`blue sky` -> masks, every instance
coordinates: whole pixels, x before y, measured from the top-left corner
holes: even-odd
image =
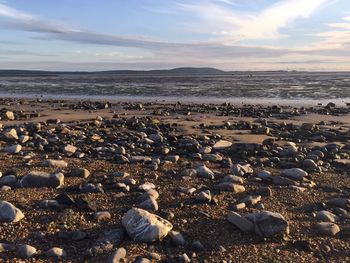
[[[62,0],[58,1],[36,0],[0,0],[0,68],[58,70],[93,70],[169,68],[185,66],[212,67],[229,70],[350,70],[350,0],[344,0],[165,0]]]

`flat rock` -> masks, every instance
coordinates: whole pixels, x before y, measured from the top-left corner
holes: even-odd
[[[232,146],[232,143],[228,141],[224,140],[221,140],[217,142],[213,145],[213,149],[216,150],[221,150],[229,148]]]
[[[64,168],[68,167],[68,163],[62,160],[54,160],[48,159],[50,160],[46,160],[41,164],[45,167]]]
[[[131,208],[122,218],[122,223],[127,232],[132,239],[137,242],[142,242],[151,243],[155,241],[162,240],[169,232],[173,228],[172,224],[168,221],[154,214],[150,213],[145,210],[136,208]]]
[[[22,187],[34,188],[47,187],[58,188],[64,185],[64,176],[62,173],[50,174],[43,172],[37,171],[33,171],[28,174],[24,176],[20,182]]]
[[[245,191],[245,187],[241,185],[236,184],[227,182],[223,183],[221,183],[217,185],[214,186],[215,189],[220,191],[224,191],[236,193],[244,192]]]
[[[295,180],[299,181],[304,180],[302,179],[308,175],[308,173],[307,172],[299,168],[292,168],[290,169],[286,169],[282,171],[281,175],[289,178],[293,180]]]
[[[269,237],[274,236],[280,234],[289,233],[289,224],[281,214],[268,211],[264,211],[262,212],[254,213],[246,215],[245,217],[249,220],[253,222],[255,226],[255,232],[259,235],[265,237]]]
[[[227,218],[229,222],[233,224],[242,231],[245,232],[254,232],[255,227],[253,223],[249,220],[235,212],[231,211],[230,211]]]

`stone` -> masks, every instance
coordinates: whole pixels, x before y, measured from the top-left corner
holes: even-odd
[[[223,182],[227,182],[239,184],[243,184],[244,182],[243,178],[238,176],[232,175],[228,175],[224,177],[222,181]]]
[[[37,251],[35,247],[28,245],[22,245],[18,246],[16,253],[18,257],[23,258],[30,258],[35,255]]]
[[[292,168],[290,169],[286,169],[282,171],[281,175],[289,178],[293,180],[295,180],[299,181],[304,180],[302,179],[308,175],[308,173],[307,172],[299,168]]]
[[[212,198],[211,195],[210,191],[208,190],[204,190],[197,194],[196,199],[197,201],[202,202],[210,202]]]
[[[76,147],[72,145],[68,144],[69,145],[66,145],[63,149],[64,154],[68,156],[72,156],[77,150],[77,147]]]
[[[160,217],[145,210],[137,208],[131,208],[127,213],[123,215],[122,220],[122,224],[126,230],[128,234],[134,241],[138,242],[142,242],[151,243],[156,241],[161,240],[168,235],[169,231],[173,228],[172,224],[168,221]]]
[[[329,205],[331,207],[335,207],[342,208],[346,210],[350,208],[350,199],[346,198],[334,198],[327,201],[327,205]]]
[[[241,202],[246,204],[247,205],[254,205],[258,204],[261,200],[261,196],[260,195],[256,196],[250,196],[252,195],[248,196],[241,200]]]
[[[216,150],[223,150],[231,147],[232,145],[232,143],[228,141],[224,140],[221,140],[217,142],[213,145],[213,149]]]
[[[158,211],[159,208],[158,205],[157,201],[154,198],[150,197],[148,198],[138,205],[138,207],[146,210],[153,211]]]
[[[156,188],[156,187],[153,183],[149,182],[147,182],[141,185],[139,185],[138,189],[142,191],[148,191]]]
[[[276,185],[284,186],[295,185],[298,183],[296,182],[295,181],[288,178],[287,178],[280,176],[273,176],[273,183]]]
[[[250,164],[235,164],[231,165],[231,170],[233,174],[238,176],[242,176],[246,174],[252,174],[254,172]]]
[[[255,227],[255,233],[263,237],[271,237],[280,234],[289,234],[289,224],[281,214],[268,211],[261,211],[263,212],[252,213],[245,216],[246,218],[254,223]]]
[[[14,145],[6,147],[5,151],[8,153],[13,154],[19,153],[21,151],[22,147],[21,145]]]
[[[56,247],[54,247],[50,249],[45,252],[45,254],[46,256],[56,258],[61,259],[65,257],[66,257],[66,253],[63,249]]]
[[[245,187],[244,186],[232,183],[221,183],[219,184],[214,186],[214,189],[221,191],[224,191],[236,193],[244,192],[245,191]]]
[[[94,216],[97,221],[98,222],[107,221],[111,219],[111,214],[107,211],[102,211],[100,212],[96,212]]]
[[[172,242],[175,246],[184,246],[186,242],[184,238],[181,233],[180,233],[176,231],[170,231],[169,234],[170,237]]]
[[[314,160],[309,159],[305,159],[303,162],[303,167],[308,170],[314,170],[318,169],[318,165],[316,164]]]
[[[18,138],[17,131],[15,129],[11,129],[6,131],[1,135],[7,140],[18,140]]]
[[[203,245],[200,241],[197,240],[193,242],[191,246],[193,251],[198,252],[203,252],[205,249]]]
[[[125,248],[117,248],[109,257],[108,256],[107,263],[116,263],[125,262],[122,260],[124,260],[127,254],[127,252]]]
[[[271,181],[273,180],[273,176],[272,176],[271,172],[270,172],[266,170],[261,170],[263,171],[259,171],[257,174],[257,177],[262,179],[263,180],[267,181]]]
[[[203,160],[206,161],[215,162],[219,162],[223,160],[222,156],[221,156],[218,154],[203,154],[202,157]]]
[[[15,120],[15,116],[13,112],[12,111],[8,111],[5,113],[6,119],[11,121]]]
[[[202,166],[197,167],[196,171],[198,176],[203,178],[210,179],[214,179],[215,175],[213,171],[212,171],[207,167],[204,165],[200,165]]]
[[[230,211],[227,218],[230,223],[231,223],[241,230],[241,231],[249,233],[250,232],[254,232],[255,228],[254,224],[249,220],[235,212],[231,211]]]
[[[19,142],[23,144],[24,143],[28,142],[30,138],[28,135],[21,135],[19,138]]]
[[[28,174],[24,176],[20,182],[21,186],[27,188],[35,188],[46,187],[59,188],[63,186],[64,184],[64,176],[62,173],[50,174],[43,172],[37,171],[33,171]]]
[[[338,217],[334,214],[330,212],[324,210],[319,212],[316,215],[316,220],[324,222],[329,222],[333,223],[338,220]]]
[[[91,175],[90,174],[89,170],[88,170],[84,168],[74,168],[76,169],[72,169],[69,174],[70,176],[77,177],[87,178]]]
[[[64,162],[66,161],[60,160],[54,160],[48,159],[50,160],[46,160],[41,164],[45,167],[61,168],[65,168],[68,167],[68,163]]]
[[[316,235],[327,236],[335,236],[339,231],[340,233],[340,229],[338,225],[334,223],[324,222],[320,222],[322,223],[318,223],[313,226],[313,230]]]
[[[4,243],[0,243],[0,253],[7,252],[12,252],[16,250],[16,249],[15,245]]]
[[[180,159],[180,156],[178,155],[168,155],[170,156],[166,156],[165,160],[168,161],[175,163]]]
[[[24,217],[24,215],[21,210],[16,207],[12,204],[6,201],[0,201],[0,222],[6,222],[15,223],[23,219]]]

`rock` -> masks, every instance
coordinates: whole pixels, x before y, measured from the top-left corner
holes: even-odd
[[[30,137],[26,135],[21,135],[19,138],[19,142],[22,143],[22,144],[27,142],[28,140],[29,142]]]
[[[158,211],[158,204],[156,200],[154,198],[150,197],[148,198],[138,205],[138,207],[146,210],[153,211]]]
[[[29,245],[21,245],[17,248],[17,252],[16,253],[18,257],[23,258],[29,258],[35,255],[37,251],[36,248],[33,247]]]
[[[45,167],[63,168],[64,168],[68,167],[68,163],[64,162],[66,161],[60,160],[54,160],[48,159],[50,160],[46,160],[41,164]]]
[[[103,211],[101,212],[96,212],[94,216],[95,218],[98,222],[107,221],[111,219],[111,214],[107,211]]]
[[[216,142],[213,147],[214,150],[223,150],[231,147],[232,145],[232,143],[228,141],[223,140],[219,140],[221,141]]]
[[[14,145],[6,147],[5,151],[8,153],[13,154],[19,153],[21,151],[22,147],[21,145]]]
[[[168,221],[156,215],[150,213],[145,210],[136,208],[131,208],[122,218],[122,223],[127,232],[132,239],[137,242],[143,242],[150,243],[155,241],[162,240],[169,232],[173,228],[172,224]]]
[[[21,211],[21,210],[16,207],[12,204],[6,201],[0,201],[0,222],[7,222],[14,223],[19,221],[24,218],[24,214]]]
[[[324,210],[319,212],[316,215],[316,220],[324,222],[329,222],[333,223],[338,220],[338,217],[334,214],[330,212]]]
[[[0,243],[0,253],[7,252],[12,252],[16,250],[16,247],[14,245],[5,243]]]
[[[227,218],[229,222],[233,224],[242,231],[245,232],[254,232],[254,230],[255,228],[253,223],[247,219],[243,217],[237,213],[232,211],[230,211]]]
[[[247,205],[254,205],[258,204],[261,200],[261,196],[259,195],[257,196],[248,196],[241,200],[241,202],[246,204]]]
[[[68,144],[69,145],[66,145],[63,149],[64,154],[68,156],[72,156],[77,150],[77,147],[76,147],[72,145]]]
[[[194,241],[191,246],[193,251],[198,252],[203,252],[205,249],[201,242],[197,240],[198,241]]]
[[[238,176],[232,175],[228,175],[224,177],[222,181],[223,182],[228,182],[233,183],[242,184],[244,183],[243,178]]]
[[[153,183],[149,182],[147,182],[143,184],[138,187],[139,190],[143,191],[147,191],[155,189],[156,187]]]
[[[273,179],[273,175],[272,177],[271,172],[265,170],[261,170],[263,171],[258,172],[257,177],[262,179],[266,181],[272,181]]]
[[[204,165],[200,165],[202,166],[197,167],[196,171],[198,176],[204,178],[210,179],[214,179],[215,174],[214,173],[213,171],[212,171]]]
[[[65,257],[66,257],[66,253],[63,249],[56,247],[54,247],[50,249],[45,252],[45,254],[46,256],[56,258],[61,259]]]
[[[253,172],[253,170],[250,164],[243,164],[245,165],[238,164],[234,164],[231,166],[231,170],[233,174],[238,176],[242,176],[246,174],[252,174]]]
[[[223,160],[223,158],[218,154],[203,154],[202,157],[203,160],[206,161],[215,162],[219,162]]]
[[[340,229],[338,225],[334,223],[322,222],[321,223],[317,223],[317,224],[313,226],[313,231],[314,231],[316,235],[327,236],[335,236],[339,231],[340,233]]]
[[[33,171],[28,174],[24,176],[20,182],[22,187],[34,188],[39,187],[37,188],[44,187],[49,187],[58,188],[63,186],[64,184],[64,176],[62,173],[50,174],[44,172],[34,171]]]
[[[304,180],[302,179],[308,175],[308,173],[307,172],[299,168],[293,168],[289,169],[286,169],[282,171],[281,175],[289,178],[293,180],[298,180],[296,181]]]
[[[316,164],[314,160],[309,159],[305,159],[303,162],[303,167],[308,170],[314,170],[318,169],[318,165]]]
[[[15,116],[13,112],[12,111],[8,111],[5,113],[6,119],[11,121],[15,120]]]
[[[232,183],[221,183],[219,184],[214,186],[215,189],[221,191],[225,191],[237,193],[243,192],[245,191],[245,187],[244,186]]]
[[[170,231],[169,234],[170,237],[172,242],[175,246],[184,246],[185,244],[186,243],[184,238],[181,233],[180,233],[176,231]]]
[[[211,194],[209,190],[204,190],[197,194],[196,199],[197,201],[202,202],[210,202],[212,197],[211,198]]]
[[[295,185],[298,183],[290,179],[284,177],[278,176],[273,176],[273,183],[276,185],[287,186],[291,185]]]
[[[107,263],[117,263],[124,262],[124,260],[126,256],[127,252],[125,248],[119,248],[109,256],[107,260]]]
[[[285,234],[283,233],[289,234],[289,224],[281,214],[267,211],[262,211],[264,212],[259,212],[246,215],[245,217],[249,220],[253,222],[255,226],[255,232],[259,235],[263,237],[269,237],[274,236],[278,234]]]
[[[170,156],[166,156],[165,160],[168,161],[175,163],[180,159],[180,156],[178,155],[168,155]]]
[[[72,169],[69,174],[70,176],[77,177],[87,178],[91,175],[90,174],[89,170],[82,168],[74,168],[76,169]]]
[[[328,201],[327,200],[327,205],[329,205],[331,207],[335,207],[342,208],[346,210],[350,208],[350,199],[346,198],[334,198],[332,199]]]
[[[6,131],[1,135],[7,140],[18,140],[18,138],[17,131],[15,129],[11,129]]]

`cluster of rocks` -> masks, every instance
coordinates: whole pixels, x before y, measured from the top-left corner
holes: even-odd
[[[0,191],[10,197],[12,191],[45,191],[46,195],[31,206],[38,210],[60,215],[61,225],[53,221],[54,236],[70,242],[78,242],[88,239],[92,241],[80,252],[82,257],[95,257],[108,254],[108,262],[126,261],[129,254],[127,242],[137,243],[158,244],[172,251],[171,247],[181,248],[184,253],[165,253],[167,259],[182,262],[196,261],[197,254],[206,253],[206,243],[183,231],[181,224],[186,224],[191,219],[183,219],[181,223],[165,204],[168,199],[179,197],[181,207],[190,207],[194,210],[203,207],[210,211],[220,210],[234,236],[237,231],[253,238],[258,235],[265,241],[271,238],[284,237],[278,241],[283,242],[293,235],[289,208],[278,212],[265,207],[276,191],[289,191],[310,195],[325,188],[317,179],[327,173],[348,174],[350,157],[349,130],[329,129],[323,123],[318,125],[306,123],[299,125],[267,121],[269,117],[278,116],[285,119],[305,114],[315,109],[303,109],[288,111],[279,107],[256,108],[252,107],[237,108],[230,105],[189,107],[176,104],[173,109],[167,109],[167,113],[155,111],[153,115],[128,117],[113,114],[113,118],[106,119],[99,116],[88,122],[62,123],[58,118],[39,123],[10,124],[0,128],[2,153],[8,160],[18,160],[18,167],[26,169],[20,173],[10,170],[0,175]],[[206,111],[219,111],[221,116],[245,116],[257,118],[255,122],[239,121],[234,123],[226,122],[222,125],[198,125],[201,130],[248,130],[253,134],[262,134],[271,136],[260,144],[254,143],[239,143],[215,133],[190,135],[182,133],[175,123],[164,122],[154,115],[188,114],[192,112],[202,113]],[[349,238],[348,213],[350,209],[349,189],[329,189],[339,195],[301,209],[311,219],[310,234],[322,237]],[[41,256],[58,259],[73,258],[72,250],[63,244],[44,249],[33,244],[15,244],[5,242],[0,244],[0,253],[9,254],[22,258]],[[32,211],[23,210],[27,206],[13,200],[0,200],[0,224],[20,225]],[[119,202],[114,198],[124,197],[128,200],[119,214],[121,219],[116,223],[114,210],[106,210],[98,204],[100,196],[110,198],[108,202]],[[114,223],[94,234],[86,230],[68,226],[64,218],[69,218],[71,222],[92,222],[96,226],[108,221]],[[107,109],[113,106],[109,103],[97,103],[84,102],[74,105],[69,103],[69,108],[88,110]],[[89,164],[94,161],[122,169],[110,171],[100,176],[96,174],[103,166],[90,170]],[[143,112],[150,104],[124,103],[124,109]],[[154,253],[138,257],[135,262],[148,262],[165,258]],[[165,193],[160,185],[164,180],[170,188],[175,186],[175,197],[171,191]],[[6,120],[14,120],[16,115],[6,110]],[[225,198],[231,203],[224,209],[219,206],[220,202],[229,202]],[[36,239],[45,240],[46,236],[36,233]],[[335,107],[327,107],[327,113],[336,111]],[[325,142],[322,146],[311,142]],[[222,229],[213,229],[219,234]],[[201,214],[210,218],[207,212]],[[221,246],[221,252],[227,251]],[[141,167],[143,175],[139,176]]]

